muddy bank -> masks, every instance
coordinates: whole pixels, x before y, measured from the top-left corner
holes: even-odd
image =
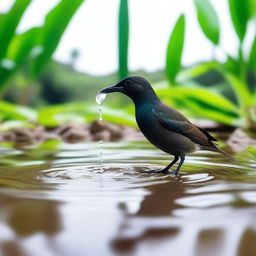
[[[0,133],[0,142],[11,142],[31,144],[43,142],[50,139],[56,139],[71,143],[98,141],[102,140],[106,142],[113,141],[141,141],[146,139],[138,129],[131,127],[109,123],[105,121],[95,121],[89,124],[83,124],[67,123],[55,128],[49,128],[42,126],[37,126],[33,128],[16,128],[12,130]],[[209,131],[221,141],[225,141],[231,152],[237,153],[246,150],[247,146],[252,146],[256,147],[256,139],[253,138],[241,129],[236,129],[229,127],[222,127],[203,122],[205,123],[200,123],[200,126]]]
[[[0,142],[8,142],[27,143],[31,144],[36,143],[41,143],[47,140],[51,139],[55,139],[60,140],[71,143],[95,141],[103,140],[106,141],[118,141],[122,140],[131,141],[143,140],[144,138],[140,131],[134,128],[121,125],[114,124],[103,121],[95,121],[89,124],[83,124],[67,123],[60,126],[56,128],[49,128],[42,126],[37,126],[33,128],[16,128],[12,130],[0,133]]]

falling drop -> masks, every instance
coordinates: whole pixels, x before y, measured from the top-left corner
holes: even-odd
[[[103,101],[105,100],[106,96],[106,94],[104,93],[98,93],[96,97],[96,101],[98,105],[99,103],[99,120],[101,121],[103,120],[102,115],[102,106],[101,106]],[[103,140],[100,140],[100,164],[101,172],[103,172]]]
[[[96,102],[100,105],[101,105],[103,101],[104,101],[107,95],[108,94],[102,93],[98,93],[96,96]]]

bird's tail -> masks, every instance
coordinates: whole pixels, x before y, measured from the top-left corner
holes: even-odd
[[[230,159],[234,161],[237,161],[237,159],[236,159],[229,154],[224,151],[220,149],[214,144],[212,142],[213,148],[212,149],[213,151],[221,153],[221,154]]]

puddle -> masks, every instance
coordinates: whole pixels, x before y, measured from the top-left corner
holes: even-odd
[[[173,255],[193,255],[197,256],[222,255],[256,255],[256,164],[255,160],[236,162],[229,161],[218,154],[201,152],[187,157],[180,176],[141,173],[141,171],[160,169],[171,161],[171,157],[153,148],[147,142],[131,143],[120,143],[104,143],[104,162],[102,166],[103,172],[99,161],[99,143],[63,144],[47,143],[38,147],[34,146],[12,149],[6,146],[1,146],[0,174],[0,255],[47,255],[73,256],[96,255],[166,255],[169,251]]]

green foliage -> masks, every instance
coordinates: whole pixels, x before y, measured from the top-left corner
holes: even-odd
[[[30,66],[31,73],[28,80],[35,79],[40,73],[44,67],[49,61],[52,55],[56,49],[61,38],[70,20],[78,8],[84,1],[82,0],[72,0],[74,1],[64,0],[60,1],[50,12],[45,19],[44,25],[41,27],[34,27],[21,34],[16,34],[16,29],[26,9],[32,0],[16,0],[13,6],[9,12],[0,16],[0,64],[0,91],[7,85],[7,81],[13,77],[16,72],[26,65],[26,66]]]
[[[166,72],[167,78],[170,82],[171,84],[175,84],[176,75],[177,75],[180,69],[181,64],[181,60],[184,42],[185,32],[185,19],[184,15],[181,15],[177,21],[172,32],[168,43],[166,59]]]
[[[255,37],[251,47],[251,51],[250,49],[248,64],[250,69],[254,69],[255,71],[256,67],[256,37]]]
[[[174,90],[170,88],[159,91],[167,102],[169,100],[175,105],[184,108],[189,114],[211,119],[221,123],[233,125],[251,129],[255,129],[256,125],[256,119],[254,116],[256,105],[256,77],[255,72],[256,64],[256,38],[252,39],[250,52],[246,52],[243,46],[243,42],[246,35],[248,22],[255,17],[255,12],[249,8],[254,6],[255,0],[229,0],[229,10],[234,28],[239,40],[239,46],[235,57],[226,54],[227,61],[223,63],[214,60],[204,63],[200,63],[186,70],[180,70],[180,57],[182,56],[184,33],[184,28],[180,17],[175,26],[170,39],[166,55],[166,69],[170,85],[176,84],[178,88]],[[194,0],[198,21],[200,26],[204,33],[205,37],[211,41],[214,46],[218,45],[220,38],[220,27],[216,12],[211,4],[206,0]],[[211,85],[212,89],[202,89],[203,76],[212,71],[217,72],[220,78],[218,83]],[[235,99],[229,96],[234,95]],[[249,70],[251,76],[249,80]]]
[[[22,106],[5,102],[4,101],[0,101],[0,110],[1,108],[0,119],[1,121],[14,120],[29,121],[33,122],[37,121],[37,113],[33,110],[29,108]]]
[[[6,81],[16,73],[16,71],[20,69],[24,64],[28,58],[29,55],[31,51],[35,44],[35,39],[38,34],[39,30],[39,28],[33,28],[21,34],[14,36],[9,46],[7,53],[7,59],[13,63],[14,67],[10,69],[2,67],[0,67],[0,73],[2,74],[0,78],[0,91],[4,86]]]
[[[0,54],[0,59],[2,59],[5,55],[9,45],[15,33],[17,27],[26,9],[29,5],[31,2],[31,0],[16,0],[13,5],[11,9],[8,13],[4,14],[1,14],[0,23],[0,37],[1,41]]]
[[[197,15],[199,23],[206,37],[210,40],[216,45],[219,43],[220,31],[220,27],[217,15],[214,8],[213,7],[208,0],[194,0],[197,11]]]
[[[56,49],[65,30],[68,24],[76,11],[83,2],[83,0],[72,0],[72,2],[69,0],[62,0],[54,9],[50,11],[48,15],[46,16],[44,25],[41,29],[36,39],[36,46],[40,47],[40,52],[36,55],[31,64],[31,71],[33,77],[37,77],[45,66],[50,60],[52,55]]]
[[[246,149],[255,157],[256,157],[256,148],[252,146],[250,146]]]
[[[192,114],[196,113],[202,117],[210,119],[220,123],[236,125],[238,124],[238,119],[240,115],[239,108],[224,97],[208,90],[204,88],[197,87],[191,88],[176,87],[168,88],[157,89],[157,93],[164,101],[177,107],[187,110],[187,114],[194,115]]]
[[[128,0],[120,0],[119,12],[118,25],[118,44],[119,50],[118,54],[119,58],[119,79],[121,79],[128,76],[128,51],[129,31],[129,21],[128,4]]]
[[[255,0],[227,0],[229,4],[229,10],[233,27],[239,41],[239,47],[233,57],[226,53],[227,60],[223,62],[212,60],[184,69],[181,64],[185,37],[185,20],[184,14],[180,16],[174,26],[168,42],[166,57],[166,66],[165,71],[168,82],[167,86],[165,81],[156,85],[157,92],[166,102],[185,111],[192,116],[207,118],[226,124],[248,128],[256,128],[255,112],[256,104],[256,38],[249,42],[250,49],[245,49],[243,43],[246,36],[248,23],[256,16]],[[40,27],[34,27],[21,34],[16,34],[16,29],[31,0],[16,0],[10,11],[6,14],[0,15],[0,91],[11,78],[20,73],[24,73],[29,83],[33,82],[39,75],[50,60],[60,41],[63,34],[75,12],[84,1],[80,0],[61,0],[49,13],[45,18],[44,24]],[[114,82],[116,74],[108,77],[102,77],[97,80],[93,77],[87,77],[85,82],[83,74],[75,73],[70,67],[64,66],[59,71],[52,62],[48,67],[47,75],[43,74],[40,78],[44,87],[42,91],[49,101],[46,103],[51,103],[51,98],[58,98],[59,103],[75,99],[79,101],[86,100],[86,104],[80,102],[64,104],[41,108],[37,113],[29,108],[21,107],[1,101],[0,105],[1,111],[0,120],[9,122],[15,118],[20,123],[31,121],[48,126],[55,126],[67,121],[88,122],[98,118],[98,107],[90,103],[88,99],[94,99],[97,90]],[[220,36],[226,36],[220,34],[220,26],[217,14],[209,0],[194,0],[199,25],[206,39],[210,41],[215,48],[219,46]],[[120,0],[118,26],[119,79],[127,76],[129,72],[128,67],[129,17],[128,0]],[[104,119],[108,121],[130,125],[135,125],[133,114],[133,107],[117,100],[111,104],[115,107],[121,104],[122,108],[111,108],[104,106]],[[204,77],[214,72],[214,82],[205,81]],[[137,74],[144,76],[144,72]],[[92,87],[83,87],[90,84]],[[51,85],[55,83],[55,88]]]
[[[90,122],[99,118],[99,107],[95,105],[89,105],[82,102],[75,102],[77,103],[64,104],[46,107],[39,110],[38,117],[38,123],[49,127],[56,126],[66,122],[73,121],[82,123],[83,122]],[[103,116],[104,120],[115,123],[134,126],[135,122],[134,115],[131,114],[125,111],[109,108],[111,107],[103,107]]]
[[[229,5],[231,17],[234,26],[235,32],[236,30],[237,35],[241,42],[243,41],[246,33],[247,24],[251,16],[250,9],[251,5],[251,1],[249,0],[229,0]]]

